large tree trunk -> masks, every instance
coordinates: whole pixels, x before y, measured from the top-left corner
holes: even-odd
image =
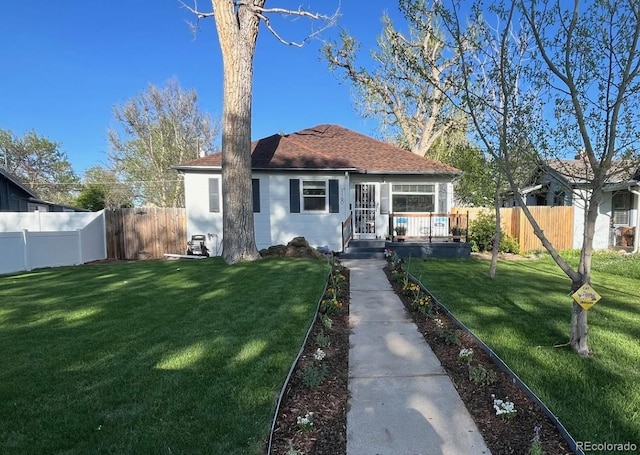
[[[223,57],[224,89],[222,131],[222,164],[223,258],[228,263],[234,263],[245,260],[254,260],[260,257],[256,246],[252,198],[251,173],[251,114],[253,67],[253,59],[258,31],[259,19],[250,9],[249,5],[234,6],[233,2],[222,0],[212,0],[215,13],[217,30]],[[252,4],[263,7],[265,0],[253,0]]]

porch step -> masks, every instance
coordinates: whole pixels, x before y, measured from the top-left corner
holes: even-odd
[[[384,259],[385,240],[351,240],[347,248],[340,254],[340,258],[345,259]]]

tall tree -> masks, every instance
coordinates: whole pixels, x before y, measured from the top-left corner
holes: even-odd
[[[44,200],[64,204],[72,203],[74,193],[79,185],[79,178],[75,173],[65,153],[60,150],[61,143],[52,141],[34,131],[27,132],[23,137],[19,137],[9,130],[0,129],[0,164],[32,189]]]
[[[516,7],[513,2],[496,1],[485,11],[481,2],[463,4],[468,10],[470,17],[460,17],[463,3],[456,0],[449,11],[441,5],[439,9],[451,40],[450,47],[456,49],[457,65],[458,96],[454,98],[458,106],[470,120],[472,137],[485,154],[486,174],[493,186],[493,203],[496,221],[489,277],[494,278],[496,273],[501,231],[500,206],[500,196],[506,182],[517,182],[532,171],[538,160],[535,150],[528,145],[531,126],[536,124],[536,93],[524,82],[525,74],[530,56],[527,32],[515,18]],[[492,16],[497,25],[493,26],[485,16]]]
[[[344,30],[341,34],[339,43],[331,42],[324,47],[323,53],[332,70],[341,70],[357,91],[356,101],[363,116],[377,118],[394,142],[416,154],[445,162],[446,150],[432,146],[460,126],[460,118],[455,116],[446,94],[452,90],[451,67],[455,61],[455,56],[445,47],[438,17],[434,9],[427,6],[425,0],[400,0],[400,8],[406,19],[408,31],[405,35],[397,29],[387,14],[383,15],[383,30],[377,41],[378,49],[371,52],[372,69],[358,65],[357,61],[360,44]]]
[[[572,281],[572,292],[590,281],[595,226],[602,198],[604,184],[621,168],[613,165],[615,160],[619,160],[637,168],[639,159],[640,83],[640,4],[635,0],[593,0],[583,5],[577,0],[570,3],[552,2],[545,0],[521,0],[517,2],[530,28],[537,52],[539,65],[535,69],[536,81],[547,89],[548,99],[554,102],[555,114],[550,120],[552,138],[545,138],[553,153],[582,151],[584,169],[579,178],[586,178],[589,190],[585,198],[584,230],[580,259],[577,269],[573,269],[557,254],[551,252],[557,264]],[[570,343],[578,353],[584,356],[589,355],[587,311],[574,302],[571,323]],[[535,232],[541,239],[545,236],[539,228]]]
[[[615,0],[594,0],[582,9],[578,0],[567,6],[556,1],[520,0],[516,2],[495,2],[492,11],[503,20],[493,30],[495,46],[488,46],[480,27],[464,29],[469,19],[462,14],[462,3],[456,0],[451,9],[444,11],[449,29],[461,51],[460,67],[465,89],[462,99],[470,114],[481,121],[474,121],[476,131],[488,150],[494,150],[498,165],[541,243],[571,282],[572,292],[590,281],[595,223],[602,199],[603,186],[614,172],[613,162],[615,158],[637,157],[640,86],[638,76],[640,65],[638,42],[640,35],[640,6],[635,1]],[[577,268],[571,267],[547,239],[521,197],[516,163],[511,160],[515,153],[533,146],[538,150],[553,151],[556,157],[583,149],[584,163],[580,176],[587,182],[588,189],[585,199],[585,225],[580,260]],[[569,343],[580,356],[589,356],[587,312],[573,302]],[[543,94],[555,109],[547,109],[546,122],[532,120],[531,109],[535,109],[535,99],[515,97],[526,87],[535,89],[536,99],[544,101]],[[483,16],[482,2],[476,2],[471,10],[475,18]],[[512,26],[517,23],[521,33],[514,35]],[[530,40],[513,40],[513,36],[528,36]],[[487,103],[487,99],[496,99],[498,103]],[[493,116],[493,122],[482,121]],[[538,123],[542,128],[531,130]],[[471,20],[472,25],[483,22]]]
[[[476,205],[482,205],[493,199],[494,187],[485,156],[467,140],[467,132],[469,125],[468,117],[457,111],[451,100],[458,86],[458,76],[456,72],[457,52],[446,39],[436,1],[430,4],[423,0],[400,0],[399,6],[406,20],[406,24],[394,24],[387,14],[383,15],[383,30],[377,41],[378,48],[371,52],[371,65],[360,65],[358,57],[360,44],[344,30],[341,34],[339,43],[330,42],[323,49],[323,54],[333,72],[341,71],[356,91],[355,103],[362,116],[377,118],[389,141],[416,154],[447,163],[463,170],[462,176],[454,182],[456,200]],[[408,28],[406,33],[399,31],[399,26]]]
[[[257,259],[260,257],[256,247],[251,184],[251,117],[253,82],[253,61],[260,22],[263,21],[274,36],[284,44],[300,44],[285,41],[272,27],[268,17],[270,13],[293,15],[326,20],[329,24],[333,22],[336,16],[329,17],[311,13],[301,9],[294,11],[278,8],[265,8],[266,0],[211,0],[213,12],[207,13],[188,8],[200,19],[214,17],[223,60],[223,91],[222,150],[223,252],[223,258],[228,263]]]
[[[121,131],[111,130],[108,134],[112,149],[109,158],[113,168],[134,188],[137,196],[144,203],[165,207],[184,207],[184,189],[182,177],[171,166],[214,152],[214,140],[218,133],[217,126],[213,124],[210,116],[200,111],[197,106],[197,96],[195,90],[183,90],[176,79],[171,79],[162,89],[150,83],[146,91],[129,100],[122,106],[116,106],[113,110],[115,119],[120,123]]]

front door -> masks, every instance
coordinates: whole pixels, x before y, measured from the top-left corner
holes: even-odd
[[[354,233],[357,238],[376,238],[376,211],[377,207],[376,198],[376,185],[372,183],[355,183],[354,208]]]

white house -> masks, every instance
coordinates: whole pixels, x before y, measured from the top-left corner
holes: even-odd
[[[285,244],[297,236],[304,236],[312,246],[325,246],[334,252],[342,249],[343,223],[351,223],[353,238],[370,239],[383,239],[390,235],[390,213],[449,213],[453,203],[453,180],[461,171],[442,163],[420,157],[410,152],[339,126],[324,124],[289,134],[277,134],[252,142],[253,206],[257,247],[261,249],[278,244]],[[187,235],[207,234],[219,246],[222,238],[222,203],[221,154],[214,154],[181,164],[175,168],[184,174],[187,223]]]
[[[612,166],[610,176],[603,189],[603,197],[599,207],[593,245],[595,249],[620,248],[637,253],[640,230],[640,162],[615,162]],[[585,201],[590,192],[591,169],[579,155],[573,160],[553,160],[538,166],[533,176],[521,191],[526,205],[574,206],[574,217],[573,248],[581,249],[585,222]],[[515,205],[515,199],[511,197],[503,204],[507,206]]]

